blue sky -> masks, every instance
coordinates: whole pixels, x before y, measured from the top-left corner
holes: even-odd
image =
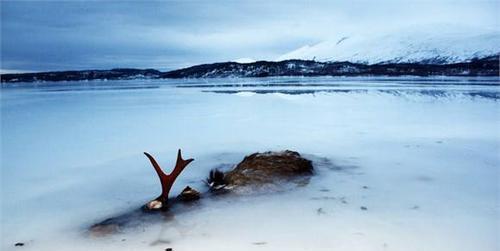
[[[386,0],[372,1],[272,1],[249,1],[143,1],[139,2],[101,1],[1,1],[1,71],[35,71],[81,69],[103,69],[119,67],[152,68],[167,70],[198,64],[247,58],[272,60],[285,53],[307,44],[315,44],[333,36],[358,32],[375,32],[412,25],[426,25],[436,23],[444,23],[497,29],[498,25],[499,1],[452,1],[446,0],[424,1],[390,1]]]

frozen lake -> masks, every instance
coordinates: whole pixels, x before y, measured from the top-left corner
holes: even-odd
[[[294,78],[102,81],[26,84],[1,87],[1,250],[165,250],[168,246],[176,250],[436,250],[471,250],[500,251],[500,78]],[[184,157],[195,159],[176,182],[170,195],[176,195],[187,185],[206,192],[203,181],[211,168],[236,164],[246,155],[258,151],[291,149],[315,158],[327,158],[335,168],[316,165],[316,172],[308,185],[285,192],[202,200],[199,209],[175,216],[173,221],[145,224],[109,237],[95,238],[87,236],[86,229],[92,224],[104,219],[139,207],[161,193],[158,178],[142,152],[147,151],[153,154],[166,170],[173,166],[178,148],[182,148]],[[24,247],[14,247],[17,242],[25,243]]]

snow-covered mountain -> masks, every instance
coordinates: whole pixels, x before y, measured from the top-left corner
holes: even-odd
[[[404,63],[408,62],[415,63],[454,63],[468,61],[474,58],[482,58],[500,53],[500,32],[496,30],[484,30],[446,25],[435,25],[423,27],[410,27],[406,29],[389,32],[383,34],[365,35],[358,34],[352,35],[342,35],[314,45],[306,45],[281,56],[276,60],[298,59],[322,61],[348,61],[358,63]]]

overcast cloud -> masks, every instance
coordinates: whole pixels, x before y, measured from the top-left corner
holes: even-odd
[[[2,70],[35,71],[78,69],[103,69],[119,67],[152,68],[167,70],[202,63],[248,58],[272,60],[285,53],[307,44],[311,45],[340,34],[350,34],[368,32],[374,33],[414,25],[423,25],[442,23],[497,29],[499,25],[499,1],[369,1],[272,1],[183,1],[130,2],[106,1],[1,1],[1,42]]]

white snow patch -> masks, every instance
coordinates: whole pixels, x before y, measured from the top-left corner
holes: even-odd
[[[235,95],[243,97],[250,97],[256,95],[256,93],[254,92],[248,92],[242,91],[244,92],[237,92]]]
[[[234,60],[233,61],[235,62],[244,64],[247,63],[253,63],[257,61],[251,58],[239,58]]]

